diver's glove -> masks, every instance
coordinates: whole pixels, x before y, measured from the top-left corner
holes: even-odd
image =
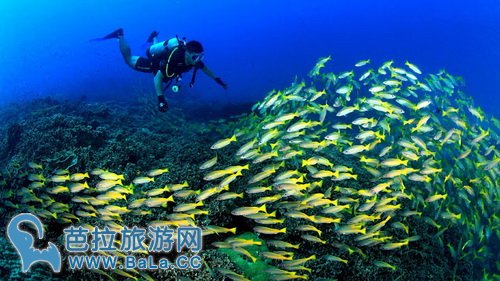
[[[164,112],[166,112],[168,109],[168,104],[164,96],[165,95],[160,95],[162,96],[158,96],[158,103],[159,111]]]
[[[221,80],[222,79],[218,77],[214,79],[216,83],[218,83],[220,85],[225,89],[227,89],[228,86]]]

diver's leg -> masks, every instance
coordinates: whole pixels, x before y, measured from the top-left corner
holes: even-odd
[[[119,39],[119,43],[120,51],[125,61],[130,67],[135,69],[135,66],[139,56],[132,56],[132,54],[131,49],[124,37],[125,36],[120,36]]]

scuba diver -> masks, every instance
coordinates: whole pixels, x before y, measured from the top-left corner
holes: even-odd
[[[138,71],[144,72],[153,73],[155,90],[158,98],[158,105],[159,111],[164,112],[168,111],[168,104],[163,93],[173,82],[174,84],[171,88],[174,93],[178,91],[182,73],[187,72],[194,68],[191,80],[189,84],[191,88],[194,84],[197,70],[200,69],[217,83],[225,89],[227,89],[227,85],[209,69],[206,66],[202,61],[204,54],[203,46],[197,41],[191,41],[187,42],[183,39],[176,37],[166,41],[158,42],[157,39],[158,32],[153,31],[146,42],[152,44],[146,51],[147,57],[133,56],[131,50],[124,37],[123,29],[120,28],[105,36],[94,40],[118,39],[120,51],[126,63],[132,68]],[[162,87],[165,82],[166,86]]]

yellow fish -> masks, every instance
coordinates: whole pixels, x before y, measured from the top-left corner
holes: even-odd
[[[372,93],[376,93],[380,92],[384,90],[386,86],[384,85],[377,85],[372,87],[368,90]]]
[[[335,115],[339,117],[341,116],[345,116],[355,111],[360,109],[359,105],[357,104],[353,106],[349,106],[342,109]]]
[[[286,228],[278,229],[267,227],[259,226],[257,226],[253,228],[254,231],[263,234],[269,234],[269,235],[282,233],[286,233]]]
[[[146,200],[146,198],[139,198],[141,199],[137,199],[133,201],[129,204],[129,208],[138,208],[144,205],[144,204]]]
[[[223,275],[233,280],[238,281],[251,281],[251,280],[246,278],[242,275],[225,268],[218,267],[217,270]]]
[[[169,187],[171,191],[176,192],[184,188],[189,186],[189,184],[186,179],[183,183],[178,184],[174,184],[167,186]]]
[[[33,169],[41,169],[39,170],[43,169],[43,166],[34,162],[28,162],[28,166]]]
[[[251,259],[251,260],[254,264],[257,260],[258,259],[254,257],[250,252],[243,248],[239,247],[234,247],[233,249],[234,251],[242,254],[246,256]]]
[[[369,149],[371,147],[368,145],[354,145],[344,150],[343,153],[347,155],[351,155],[359,153],[363,151],[365,151]]]
[[[468,109],[470,113],[481,121],[483,121],[484,117],[484,114],[480,112],[482,111],[479,109],[478,109],[471,107],[466,108]]]
[[[65,193],[69,192],[69,188],[64,186],[57,186],[53,188],[48,191],[49,193],[54,194]]]
[[[422,74],[422,73],[418,67],[414,65],[407,61],[405,63],[406,67],[407,66],[414,72],[418,74]]]
[[[288,133],[291,133],[295,132],[300,131],[306,128],[310,128],[321,124],[321,122],[300,120],[290,126],[287,130]]]
[[[321,224],[325,224],[338,223],[341,221],[341,218],[332,218],[320,216],[312,216],[311,221],[315,223]]]
[[[210,181],[221,177],[227,175],[231,174],[233,172],[226,170],[215,170],[205,175],[204,180],[206,181]]]
[[[41,174],[29,174],[28,179],[31,181],[38,181],[42,182],[46,180],[45,179],[43,175]]]
[[[272,190],[272,186],[264,187],[258,186],[256,187],[252,187],[247,189],[245,192],[249,194],[254,194],[261,193]]]
[[[121,185],[122,183],[120,179],[116,180],[102,180],[97,183],[96,187],[98,191],[105,191],[117,185]]]
[[[174,202],[174,199],[172,194],[170,197],[166,198],[155,198],[157,197],[146,199],[144,203],[144,204],[149,207],[155,207],[160,206],[164,207],[166,206],[168,202]]]
[[[193,195],[199,195],[201,192],[201,190],[192,190],[186,189],[188,190],[182,190],[178,191],[173,194],[174,197],[182,198],[186,198]]]
[[[384,268],[388,268],[392,270],[392,271],[396,271],[397,269],[396,267],[386,262],[380,261],[374,261],[374,265],[376,265],[378,267]]]
[[[426,107],[430,105],[433,102],[430,100],[425,100],[420,102],[413,108],[416,112],[417,111]]]
[[[43,187],[45,184],[42,182],[33,182],[31,183],[30,183],[29,187],[32,189]]]
[[[381,213],[391,211],[393,211],[401,208],[401,204],[396,204],[398,205],[386,205],[378,206],[375,208],[375,212]]]
[[[352,85],[345,85],[341,87],[336,90],[336,93],[341,94],[349,94],[353,89]]]
[[[325,66],[326,62],[328,62],[331,58],[331,56],[327,56],[329,57],[324,57],[319,59],[314,68],[309,72],[309,76],[316,76],[320,74],[320,70]]]
[[[138,177],[133,180],[133,183],[137,185],[142,184],[148,183],[150,182],[154,182],[155,180],[154,178],[150,177],[144,177],[140,176],[142,177]]]
[[[254,245],[262,245],[262,243],[263,242],[250,239],[234,238],[229,238],[225,240],[230,243],[232,247],[242,247]]]
[[[208,225],[208,227],[207,225],[203,231],[204,232],[206,231],[204,230],[211,231],[218,234],[221,233],[230,233],[228,232],[235,234],[236,232],[236,227],[232,228],[227,228],[218,226]]]
[[[265,258],[277,260],[291,260],[294,258],[291,256],[286,256],[278,253],[272,252],[261,252],[258,254]]]
[[[219,187],[221,188],[227,186],[237,178],[237,177],[242,176],[242,175],[241,171],[239,171],[235,173],[230,175],[225,178],[219,183]]]
[[[431,203],[432,202],[442,199],[446,199],[447,195],[448,194],[436,194],[431,196],[426,199],[425,198],[425,202]]]
[[[223,148],[230,144],[232,142],[233,142],[237,141],[236,136],[237,135],[233,135],[232,137],[220,140],[215,143],[211,146],[211,149],[215,149],[214,150]]]
[[[73,181],[79,181],[86,178],[89,178],[89,174],[87,173],[75,173],[77,174],[73,174],[70,176],[70,180]]]
[[[369,63],[370,63],[370,59],[366,59],[368,60],[364,60],[358,61],[355,65],[356,67],[360,67],[365,65]]]
[[[251,150],[254,146],[256,142],[256,139],[254,139],[241,146],[236,153],[237,156],[240,156],[246,153]],[[208,162],[207,160],[206,164]]]
[[[303,264],[310,260],[314,260],[316,259],[316,255],[312,255],[306,258],[298,259],[290,261],[284,261],[283,264],[285,267],[289,267],[298,266]]]
[[[255,205],[263,205],[261,204],[271,203],[279,200],[283,197],[282,196],[281,194],[277,194],[273,196],[271,196],[261,197],[254,202]]]
[[[113,181],[120,180],[124,180],[124,176],[123,175],[119,175],[111,172],[105,172],[101,174],[99,174],[99,177],[104,180],[115,180]]]
[[[165,188],[159,188],[150,190],[146,192],[146,195],[150,197],[152,197],[160,195],[164,193],[165,192],[169,192],[170,190],[168,186],[163,187]]]
[[[175,212],[183,212],[188,211],[194,209],[199,206],[203,206],[203,202],[199,201],[201,202],[193,203],[186,203],[175,206],[173,210]]]
[[[201,170],[207,169],[212,167],[213,166],[217,163],[217,155],[214,156],[216,157],[212,157],[214,158],[208,160],[202,164],[199,168]]]
[[[121,199],[126,200],[126,196],[118,192],[114,191],[107,191],[107,192],[98,196],[97,195],[97,199],[104,200],[112,201],[113,200],[117,200]]]
[[[259,173],[253,176],[248,182],[250,184],[256,183],[272,175],[276,171],[273,167],[273,169],[266,170]]]
[[[294,118],[300,116],[296,113],[289,113],[281,115],[279,117],[275,119],[275,122],[288,121],[294,119]]]
[[[403,246],[408,245],[409,242],[408,239],[406,239],[401,242],[399,242],[387,243],[381,246],[381,249],[386,250],[393,250],[399,248],[401,248]]]
[[[333,261],[340,262],[347,264],[348,264],[348,260],[343,259],[339,257],[331,255],[325,255],[324,258],[329,261]]]
[[[262,218],[264,219],[256,219],[255,221],[259,224],[269,225],[276,224],[280,224],[284,223],[285,219],[284,218],[282,219],[266,218]],[[275,215],[275,210],[272,214]],[[270,214],[269,214],[270,217],[272,215]]]
[[[311,176],[314,178],[318,178],[333,177],[338,178],[340,173],[338,172],[340,171],[335,171],[335,172],[328,170],[322,170],[315,173]]]
[[[73,183],[69,185],[69,187],[72,193],[75,193],[80,191],[86,188],[89,188],[89,186],[87,182],[83,182],[85,183]]]
[[[283,248],[281,249],[288,248],[298,249],[300,248],[300,244],[292,244],[288,242],[277,240],[269,240],[266,242],[268,246],[270,246],[278,248]]]
[[[196,201],[202,201],[210,197],[223,191],[223,190],[227,190],[230,188],[227,186],[222,187],[215,186],[214,187],[207,189],[204,190],[197,196]]]
[[[56,183],[60,183],[65,182],[70,180],[70,176],[68,175],[55,175],[51,177],[51,181]]]
[[[343,235],[354,234],[358,233],[359,234],[366,234],[366,229],[365,227],[364,229],[362,224],[350,224],[346,225],[337,227],[336,232]]]
[[[121,215],[122,214],[130,212],[126,207],[122,207],[114,205],[109,205],[105,207],[105,209],[113,213]]]
[[[319,238],[315,236],[306,234],[307,235],[301,235],[301,238],[308,241],[318,243],[324,244],[328,243],[326,241]]]
[[[168,168],[165,168],[161,169],[154,169],[149,171],[148,174],[149,177],[152,177],[161,175],[169,171],[169,169]]]
[[[381,162],[381,165],[387,167],[395,167],[400,165],[407,166],[408,162],[408,160],[402,160],[398,158],[390,158]]]
[[[255,214],[259,212],[262,212],[267,213],[266,209],[266,205],[265,204],[260,207],[241,207],[233,210],[231,213],[234,215],[242,216]]]
[[[321,237],[322,231],[311,225],[300,225],[299,227],[298,225],[296,229],[302,231],[313,231],[319,234],[317,235]]]

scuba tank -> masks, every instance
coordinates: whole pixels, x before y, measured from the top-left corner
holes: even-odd
[[[164,45],[170,50],[171,50],[176,47],[180,46],[181,47],[185,46],[186,42],[186,38],[184,36],[181,40],[177,35],[175,37],[168,40],[164,42]]]
[[[164,42],[161,42],[154,44],[149,47],[147,54],[150,55],[151,58],[166,55],[167,51],[167,50],[164,45]]]
[[[185,38],[179,39],[180,38],[176,35],[177,36],[168,40],[164,41],[154,44],[149,47],[148,52],[151,56],[151,57],[164,56],[171,50],[172,50],[177,47],[182,47],[186,44]]]

